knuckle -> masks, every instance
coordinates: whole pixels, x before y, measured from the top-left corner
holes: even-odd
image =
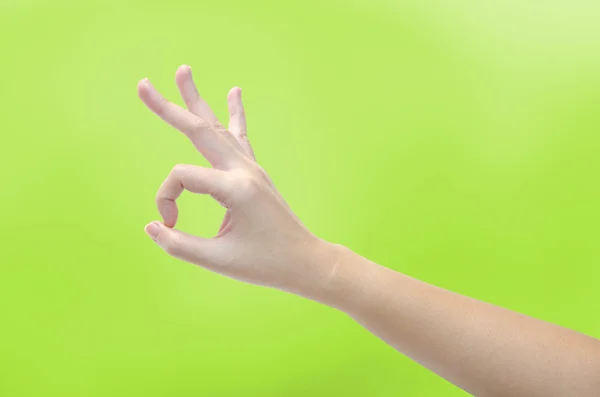
[[[235,137],[238,141],[248,143],[249,141],[249,140],[245,131],[243,130],[239,130],[233,131],[230,133],[235,136]]]
[[[212,129],[218,133],[226,138],[232,137],[233,135],[226,127],[216,120],[212,125]]]
[[[168,200],[168,198],[161,185],[161,188],[159,188],[156,194],[155,200],[155,204],[160,205],[167,200]]]
[[[199,132],[203,132],[204,131],[211,126],[203,119],[199,117],[196,117],[194,120],[194,129]]]
[[[165,203],[170,201],[174,201],[174,199],[172,193],[171,194],[169,190],[170,190],[169,181],[167,180],[160,186],[156,193],[155,202],[156,205],[161,206]]]
[[[245,173],[236,177],[235,182],[236,190],[238,194],[238,198],[242,200],[247,200],[252,198],[258,194],[261,189],[261,182],[259,178],[251,173]]]
[[[180,249],[181,245],[179,240],[180,239],[173,235],[163,239],[158,243],[162,246],[166,253],[172,256],[178,256],[181,251]]]
[[[214,121],[211,123],[211,127],[215,130],[219,131],[223,131],[226,130],[226,129],[223,124],[222,124],[217,120],[218,121]]]
[[[171,172],[171,174],[177,175],[181,175],[184,174],[189,171],[189,165],[185,164],[176,164],[173,168]]]
[[[161,115],[161,116],[165,114],[167,109],[170,104],[170,101],[167,99],[163,97],[160,98],[160,99],[156,110],[157,114]]]
[[[248,176],[240,179],[239,184],[240,190],[246,194],[253,194],[258,190],[259,186],[258,182],[256,178],[252,176]]]
[[[177,256],[177,253],[176,246],[175,246],[171,244],[164,246],[164,248],[165,252],[171,256]]]

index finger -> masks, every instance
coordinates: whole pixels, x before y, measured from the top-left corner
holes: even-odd
[[[169,124],[183,133],[189,138],[197,149],[215,168],[227,168],[233,164],[240,155],[238,151],[222,137],[211,128],[210,124],[206,121],[164,98],[151,84],[148,79],[143,79],[138,84],[138,95],[147,107]]]
[[[190,165],[176,165],[171,172],[161,185],[157,193],[156,200],[158,210],[162,217],[165,225],[169,227],[174,227],[177,221],[178,215],[177,199],[185,188],[191,192],[202,194],[210,194],[217,200],[224,205],[229,204],[232,187],[225,171]]]

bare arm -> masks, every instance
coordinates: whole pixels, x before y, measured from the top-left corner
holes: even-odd
[[[189,66],[177,70],[176,81],[188,110],[166,101],[145,78],[138,85],[139,96],[149,109],[188,137],[201,154],[211,163],[212,169],[191,165],[176,165],[157,191],[156,203],[163,222],[151,222],[145,229],[152,239],[170,255],[238,280],[291,292],[344,311],[376,335],[409,357],[465,390],[480,397],[600,397],[600,342],[577,332],[525,316],[433,286],[376,264],[341,246],[323,241],[308,231],[287,205],[264,170],[257,164],[246,136],[246,122],[239,89],[232,89],[228,95],[230,122],[227,129],[218,122],[213,112],[197,93]],[[178,217],[176,201],[184,190],[213,197],[228,210],[215,238],[200,238],[175,229]]]
[[[346,312],[373,333],[407,356],[472,394],[478,396],[527,397],[571,396],[586,397],[600,396],[600,341],[577,332],[442,289],[378,265],[343,247],[337,246],[336,272],[329,285],[329,291],[316,299]]]

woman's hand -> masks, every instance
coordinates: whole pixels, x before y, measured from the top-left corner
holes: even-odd
[[[439,288],[379,265],[339,245],[327,243],[310,233],[295,216],[276,190],[265,172],[255,161],[245,135],[245,122],[239,89],[233,89],[228,96],[231,118],[228,131],[223,127],[197,93],[188,67],[178,69],[176,80],[189,111],[164,100],[145,79],[139,83],[139,95],[147,106],[162,118],[187,136],[214,168],[206,168],[189,165],[177,165],[159,189],[157,203],[165,224],[154,222],[146,226],[147,233],[171,255],[234,278],[292,292],[336,308],[348,314],[373,333],[401,352],[473,395],[482,396],[600,396],[600,344],[597,340],[573,331]],[[211,239],[196,237],[173,229],[177,219],[176,199],[184,189],[203,194],[209,194],[227,208],[227,214],[218,235]]]
[[[176,165],[158,190],[156,202],[164,223],[152,222],[145,229],[152,239],[170,255],[242,281],[281,289],[314,298],[326,287],[335,266],[333,245],[318,238],[306,229],[279,194],[265,171],[256,163],[252,149],[246,135],[246,121],[239,88],[233,88],[227,96],[230,114],[229,129],[220,124],[210,107],[198,94],[189,66],[181,66],[176,73],[176,82],[188,110],[186,110],[164,99],[145,78],[138,83],[138,94],[146,106],[165,121],[186,135],[214,168],[206,168],[194,165]],[[210,195],[227,209],[221,228],[215,238],[201,238],[174,229],[178,216],[176,201],[184,189],[196,193]]]

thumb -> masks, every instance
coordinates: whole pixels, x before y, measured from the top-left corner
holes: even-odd
[[[162,248],[170,255],[179,259],[192,263],[206,267],[212,267],[214,260],[214,253],[215,249],[213,240],[195,236],[166,226],[162,222],[154,221],[145,226],[145,232]]]

